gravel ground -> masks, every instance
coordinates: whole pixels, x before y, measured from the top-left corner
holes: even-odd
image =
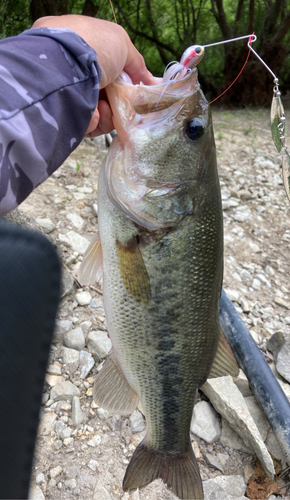
[[[34,499],[139,500],[172,500],[176,497],[166,489],[161,481],[154,482],[142,491],[129,495],[122,492],[122,480],[131,455],[146,431],[136,432],[139,428],[126,417],[118,416],[111,417],[97,408],[91,397],[93,378],[109,348],[100,286],[86,287],[79,290],[71,277],[81,262],[84,242],[76,237],[75,233],[89,240],[97,229],[97,193],[98,173],[107,150],[92,140],[84,140],[79,147],[55,174],[36,190],[20,207],[26,215],[47,221],[40,223],[58,247],[66,268],[66,295],[62,298],[58,315],[58,340],[52,347],[49,373],[44,391],[43,424],[39,431],[33,471]],[[277,153],[271,138],[268,110],[244,110],[240,111],[214,111],[213,116],[224,213],[225,259],[224,286],[260,348],[266,352],[266,340],[276,331],[288,332],[290,323],[289,255],[290,243],[290,231],[289,224],[290,206],[283,187],[280,170],[281,157]],[[252,463],[255,457],[222,445],[219,441],[209,444],[192,434],[203,481],[222,474],[207,464],[204,453],[223,453],[228,456],[224,466],[224,475],[243,475],[245,467]],[[59,402],[52,398],[53,386],[62,381],[71,381],[76,393],[67,388]],[[93,356],[85,362],[94,361],[94,366],[83,378],[79,361],[80,352],[90,350]],[[91,331],[98,331],[103,350],[101,356],[92,339]],[[91,295],[75,297],[77,293],[86,291]],[[74,336],[63,332],[80,329]],[[138,416],[141,427],[143,422],[139,412]],[[64,346],[71,351],[64,351]]]

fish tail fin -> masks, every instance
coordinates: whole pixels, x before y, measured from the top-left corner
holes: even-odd
[[[161,478],[172,492],[181,499],[200,500],[204,499],[202,483],[197,462],[191,447],[188,452],[179,455],[171,456],[160,454],[146,444],[146,437],[137,447],[127,468],[123,483],[123,487],[124,491],[131,490],[144,487],[156,479]]]

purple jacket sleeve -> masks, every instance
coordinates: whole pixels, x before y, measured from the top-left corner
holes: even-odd
[[[4,215],[21,203],[30,193],[37,186],[56,170],[78,145],[84,136],[98,100],[101,71],[95,51],[81,38],[71,30],[47,28],[33,28],[15,37],[0,40],[0,216]]]

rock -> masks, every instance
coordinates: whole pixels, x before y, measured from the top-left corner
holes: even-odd
[[[204,494],[204,498],[207,500],[230,500],[228,499],[243,497],[247,487],[243,477],[240,475],[232,475],[230,476],[219,476],[208,480],[203,482]]]
[[[145,427],[145,422],[141,413],[137,410],[136,409],[130,417],[129,420],[131,428],[133,434],[136,433],[143,431]]]
[[[62,357],[63,361],[65,364],[69,364],[77,362],[79,359],[80,354],[78,350],[77,350],[64,347],[62,349]]]
[[[40,420],[38,431],[38,434],[43,436],[48,435],[50,435],[56,421],[57,417],[57,415],[53,412],[49,413],[47,413],[43,414]]]
[[[85,346],[85,339],[82,328],[79,327],[66,333],[64,336],[64,340],[65,344],[68,348],[74,349],[78,351],[82,350]]]
[[[66,217],[73,225],[77,229],[81,230],[84,224],[84,220],[82,217],[75,213],[70,213],[66,215]]]
[[[244,400],[253,419],[258,429],[263,440],[264,441],[266,440],[269,428],[269,424],[264,414],[261,410],[257,402],[255,397],[251,395],[252,396],[244,397]]]
[[[36,476],[36,484],[41,484],[46,482],[45,477],[43,473],[38,473]]]
[[[56,227],[54,223],[48,218],[37,218],[36,221],[39,226],[43,229],[44,233],[48,234],[52,232],[55,228]]]
[[[285,467],[286,469],[286,461],[288,461],[276,438],[271,428],[268,433],[267,438],[265,441],[266,446],[269,451],[277,460],[281,461],[283,470]]]
[[[241,298],[240,303],[241,307],[243,311],[244,312],[246,313],[251,311],[250,305],[249,305],[248,301],[243,298]]]
[[[74,479],[69,479],[64,481],[64,483],[65,487],[69,489],[73,489],[76,488],[77,484],[77,483],[76,479],[72,478]]]
[[[255,242],[251,241],[250,242],[249,240],[248,245],[252,251],[252,252],[256,253],[260,253],[261,251],[259,247]]]
[[[75,298],[79,305],[83,306],[84,305],[89,305],[92,299],[91,293],[87,291],[84,291],[76,293]]]
[[[51,375],[61,375],[61,366],[58,364],[54,363],[50,365],[49,365],[47,369],[47,373]]]
[[[261,274],[257,274],[256,277],[261,283],[266,285],[269,288],[271,288],[271,284],[270,283],[264,275],[260,273]]]
[[[59,384],[52,388],[50,397],[55,401],[66,400],[64,401],[68,400],[71,401],[74,396],[80,396],[80,390],[73,384],[69,381],[66,381]]]
[[[96,485],[93,496],[92,500],[111,500],[111,496],[107,489],[100,484],[100,482],[99,481]]]
[[[255,472],[254,468],[249,464],[246,464],[245,468],[244,469],[244,474],[243,474],[246,485],[249,481],[252,476]]]
[[[276,362],[276,368],[278,372],[283,378],[287,380],[287,382],[290,382],[290,339],[288,338],[283,346],[282,346],[277,355]]]
[[[239,303],[240,297],[240,293],[238,291],[230,289],[225,289],[225,291],[228,297],[232,302],[236,302]]]
[[[65,425],[60,431],[59,429],[59,437],[64,441],[66,439],[70,438],[73,430],[69,427]]]
[[[81,409],[80,400],[76,395],[72,400],[72,419],[73,425],[77,425],[76,426],[82,423],[83,419],[83,413]]]
[[[274,277],[275,273],[275,270],[269,265],[268,264],[265,268],[266,275],[267,274],[269,275],[267,276]]]
[[[252,393],[250,389],[248,381],[244,379],[239,378],[234,381],[234,382],[237,387],[244,397],[251,396],[252,396]]]
[[[223,467],[216,456],[213,455],[208,453],[205,453],[206,460],[208,464],[212,467],[221,471],[222,472],[224,471]]]
[[[49,474],[52,479],[54,479],[59,476],[62,472],[63,470],[61,466],[58,466],[54,468],[49,471]]]
[[[92,210],[93,216],[94,214],[97,218],[98,216],[98,206],[95,202],[93,205],[92,203]]]
[[[67,426],[60,418],[56,423],[54,429],[56,433],[56,434],[59,439],[63,437],[63,432],[67,427]]]
[[[49,386],[52,387],[53,387],[59,383],[63,382],[63,378],[62,376],[46,374],[45,379]]]
[[[220,440],[221,444],[230,448],[236,450],[248,453],[253,453],[253,449],[245,444],[244,442],[238,434],[231,428],[226,419],[222,418],[222,430]]]
[[[32,485],[29,491],[29,500],[45,500],[45,497],[40,487],[36,485]]]
[[[92,322],[90,321],[85,321],[81,323],[80,326],[82,329],[83,333],[85,337],[87,336],[92,326]]]
[[[228,376],[214,379],[210,379],[202,386],[202,390],[209,398],[214,407],[223,417],[227,419],[229,423],[248,445],[253,448],[268,475],[273,478],[275,473],[273,463],[254,421],[240,392],[233,382],[232,377]]]
[[[102,408],[98,408],[97,411],[98,417],[102,420],[107,420],[109,418],[110,414],[108,411]]]
[[[73,291],[74,287],[74,279],[71,273],[66,270],[67,269],[62,268],[61,287],[60,294],[60,298],[62,298],[64,297]],[[64,321],[69,321],[67,320],[61,320]]]
[[[88,445],[92,447],[95,447],[100,445],[101,441],[101,436],[99,435],[95,435],[92,439],[87,442]]]
[[[99,357],[101,359],[105,359],[108,355],[111,349],[112,345],[111,341],[108,337],[106,332],[102,331],[92,331],[88,333],[87,344],[90,352],[94,354],[95,352]]]
[[[255,278],[254,278],[252,282],[251,287],[255,290],[260,291],[261,289],[261,281],[259,279]]]
[[[290,303],[279,297],[275,297],[274,301],[275,303],[275,304],[279,305],[279,306],[289,310],[290,308]]]
[[[72,321],[68,320],[56,320],[55,325],[53,341],[54,343],[59,342],[63,342],[64,336],[64,334],[70,330],[72,326]]]
[[[194,406],[190,429],[194,434],[203,439],[208,443],[211,443],[215,441],[220,438],[221,432],[218,416],[215,411],[209,403],[205,401],[201,401]]]
[[[66,235],[74,251],[76,251],[80,254],[83,255],[88,247],[89,245],[89,241],[74,231],[70,230]]]
[[[98,468],[99,464],[96,460],[91,459],[88,464],[88,467],[94,472],[96,472]]]
[[[89,353],[86,351],[82,350],[79,355],[79,359],[80,377],[81,379],[85,379],[93,367],[95,363],[91,353]]]
[[[277,360],[277,355],[285,343],[288,337],[281,332],[276,332],[268,339],[267,340],[267,349],[271,352],[273,353],[275,361]]]

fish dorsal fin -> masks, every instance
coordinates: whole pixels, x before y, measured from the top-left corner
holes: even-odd
[[[87,285],[92,284],[100,279],[103,273],[103,263],[102,248],[99,233],[97,232],[93,237],[85,253],[84,254],[82,262],[78,271],[78,278],[79,282],[83,285]]]
[[[149,303],[151,292],[150,285],[150,281],[145,264],[136,239],[136,237],[125,245],[117,241],[117,254],[120,272],[124,285],[128,293],[137,301],[145,303]]]
[[[112,353],[111,353],[105,362],[101,370],[96,376],[93,391],[93,397],[95,402],[100,406],[110,412],[114,413],[125,414],[125,415],[133,413],[138,404],[138,395],[133,390],[127,381],[117,361]]]
[[[237,378],[239,372],[239,368],[236,362],[234,355],[220,328],[220,333],[216,355],[208,378],[215,378],[223,376],[230,375]]]

